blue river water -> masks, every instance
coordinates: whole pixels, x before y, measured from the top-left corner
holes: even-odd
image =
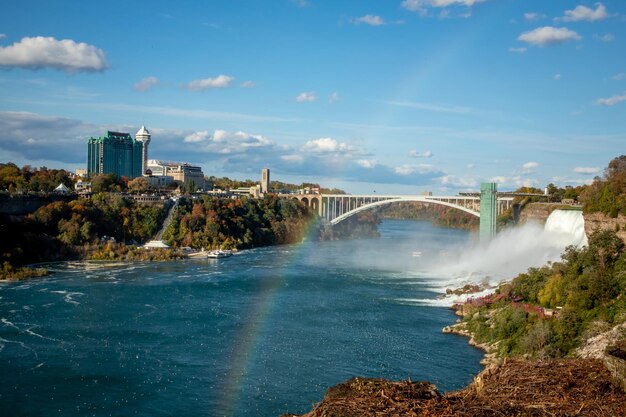
[[[419,272],[422,258],[470,240],[468,232],[434,228],[426,222],[386,221],[381,226],[381,238],[349,241],[313,242],[243,251],[227,259],[133,264],[74,263],[54,264],[51,276],[25,282],[0,284],[0,411],[5,416],[276,416],[287,412],[304,413],[320,400],[327,388],[355,376],[426,380],[436,383],[442,391],[464,387],[480,369],[481,352],[469,346],[465,338],[440,333],[442,328],[456,320],[451,310],[407,301],[437,297],[426,281],[434,279]],[[422,251],[422,257],[411,257],[415,250]]]

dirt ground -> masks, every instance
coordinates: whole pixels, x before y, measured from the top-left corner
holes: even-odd
[[[499,365],[492,365],[475,378],[474,382],[462,390],[441,395],[433,384],[407,381],[393,382],[380,379],[355,378],[329,389],[324,398],[313,410],[301,417],[405,417],[500,417],[504,416],[529,417],[557,416],[626,417],[626,394],[611,376],[601,361],[588,359],[527,360],[514,359]]]

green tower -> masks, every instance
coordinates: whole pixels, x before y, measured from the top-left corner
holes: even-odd
[[[142,176],[142,163],[143,143],[132,138],[131,134],[108,131],[106,136],[95,138],[91,137],[88,141],[88,175],[113,173],[119,177],[123,176],[132,179],[136,177]]]
[[[481,183],[480,204],[480,242],[488,242],[496,235],[497,215],[497,183]]]

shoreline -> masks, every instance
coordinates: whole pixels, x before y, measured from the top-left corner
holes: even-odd
[[[502,362],[502,359],[498,357],[497,350],[497,342],[492,344],[476,342],[474,335],[471,331],[467,329],[467,323],[461,320],[469,314],[463,311],[463,304],[456,304],[450,307],[455,313],[455,315],[462,318],[457,318],[456,322],[450,325],[444,327],[441,331],[445,334],[452,334],[467,337],[469,345],[484,352],[484,356],[479,363],[485,367],[482,372],[490,365]]]
[[[483,351],[485,355],[480,362],[484,367],[466,387],[453,391],[440,393],[436,385],[426,381],[415,382],[410,380],[392,381],[380,378],[365,378],[357,377],[328,388],[321,401],[313,405],[311,411],[303,414],[284,413],[278,417],[349,417],[358,416],[377,417],[383,415],[402,417],[503,417],[523,416],[544,417],[583,415],[589,416],[626,415],[626,341],[622,344],[620,353],[612,355],[610,362],[605,358],[591,357],[536,359],[522,357],[500,358],[497,353],[497,344],[478,343],[463,321],[458,318],[456,323],[444,327],[441,332],[467,337],[469,345]],[[451,307],[457,316],[465,317],[470,313],[463,311],[463,304],[457,304]],[[615,368],[623,373],[625,377],[616,376]],[[626,333],[626,323],[621,326]]]

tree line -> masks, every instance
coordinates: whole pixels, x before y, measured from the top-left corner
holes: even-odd
[[[312,223],[315,219],[315,213],[299,201],[291,199],[285,199],[270,195],[262,199],[243,198],[239,199],[220,199],[203,195],[196,199],[185,198],[180,201],[177,212],[164,235],[164,239],[168,244],[176,246],[188,246],[196,249],[207,248],[242,249],[260,246],[300,242],[306,236]]]

